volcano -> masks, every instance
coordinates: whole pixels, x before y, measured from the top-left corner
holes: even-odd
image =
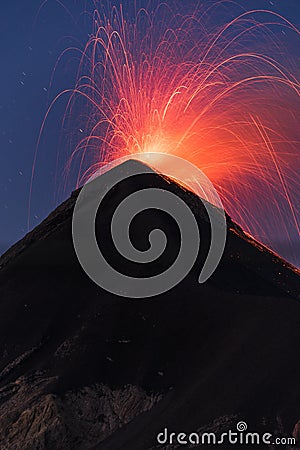
[[[201,248],[195,265],[185,279],[169,291],[151,298],[129,299],[109,293],[92,282],[79,264],[72,242],[72,216],[79,189],[37,227],[0,258],[0,330],[1,348],[0,371],[0,448],[4,450],[54,449],[65,450],[89,449],[136,450],[180,447],[178,442],[159,443],[156,437],[166,429],[173,433],[210,432],[220,433],[229,429],[236,429],[237,422],[244,421],[250,431],[300,438],[300,318],[299,271],[249,236],[227,216],[227,241],[222,259],[217,269],[207,282],[198,284],[199,267],[203,264],[209,248],[210,226],[201,198],[153,170],[151,173],[133,177],[110,191],[99,207],[96,223],[96,233],[99,246],[119,270],[141,274],[141,269],[135,264],[126,264],[113,248],[108,226],[114,209],[126,195],[142,188],[154,187],[168,190],[181,198],[192,210],[201,230]],[[176,225],[161,211],[152,210],[139,214],[132,226],[132,242],[140,250],[146,249],[149,231],[158,226],[166,230],[169,244],[159,261],[159,269],[164,269],[174,260],[180,239]],[[143,276],[157,273],[158,264],[143,265]],[[130,166],[142,164],[136,161],[129,161],[111,170],[126,172]],[[271,448],[264,444],[254,448]]]

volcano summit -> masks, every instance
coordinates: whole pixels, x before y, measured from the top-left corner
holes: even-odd
[[[103,253],[117,271],[139,278],[154,276],[165,270],[175,261],[180,245],[180,234],[174,220],[163,211],[151,209],[135,216],[129,231],[133,246],[143,252],[149,248],[149,233],[154,229],[163,229],[168,239],[165,250],[155,261],[144,264],[126,261],[116,250],[110,233],[110,224],[113,213],[122,200],[137,190],[151,188],[168,190],[186,203],[194,214],[201,234],[201,247],[194,266],[185,278],[170,290],[150,298],[135,299],[118,296],[99,287],[83,272],[72,243],[72,215],[79,191],[75,192],[42,223],[0,258],[0,331],[1,347],[0,370],[0,448],[7,450],[59,449],[63,450],[108,449],[139,450],[159,448],[178,448],[180,444],[160,445],[156,437],[166,428],[175,432],[212,432],[220,434],[244,420],[250,430],[275,436],[300,436],[300,356],[299,352],[300,332],[299,271],[247,235],[227,216],[227,237],[225,251],[215,272],[204,284],[198,284],[198,276],[207,256],[211,238],[211,229],[207,213],[200,198],[175,182],[154,172],[131,177],[111,189],[102,201],[97,214],[95,227],[97,242]],[[115,174],[129,172],[132,165],[143,165],[136,161],[130,161],[112,169]],[[101,176],[104,184],[109,172]]]

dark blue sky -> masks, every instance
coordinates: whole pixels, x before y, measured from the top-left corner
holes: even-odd
[[[0,250],[4,249],[22,237],[27,230],[27,220],[29,189],[33,158],[39,131],[47,106],[49,81],[56,61],[62,50],[71,43],[65,36],[72,36],[84,42],[88,30],[80,30],[62,7],[54,1],[49,1],[41,10],[37,17],[41,0],[17,1],[2,3],[0,17],[0,46],[2,59],[0,109],[0,143],[1,153],[0,176],[0,197],[1,227]],[[58,105],[51,116],[46,128],[47,148],[41,147],[37,162],[37,177],[34,185],[31,224],[33,226],[41,221],[55,205],[55,188],[54,183],[55,157],[59,133],[62,108]],[[50,99],[57,92],[74,84],[75,65],[70,64],[69,68],[63,67],[58,72],[53,88],[50,93]],[[75,2],[66,2],[76,17],[81,9]]]
[[[32,166],[39,130],[47,107],[48,96],[52,99],[56,93],[73,86],[76,72],[76,60],[72,60],[70,53],[68,60],[61,64],[56,74],[52,90],[48,91],[50,78],[55,64],[63,49],[73,44],[79,47],[83,47],[91,30],[91,20],[80,14],[86,9],[92,11],[92,6],[85,1],[73,0],[62,0],[66,10],[59,2],[52,0],[47,1],[38,13],[39,9],[42,4],[42,0],[13,0],[1,3],[0,22],[0,48],[2,60],[0,76],[0,147],[1,151],[0,162],[0,253],[23,236],[27,231],[28,198]],[[44,140],[39,150],[36,169],[36,175],[33,187],[31,227],[39,223],[69,192],[57,196],[58,185],[55,179],[56,155],[61,126],[61,121],[65,103],[60,101],[54,109],[47,123]],[[280,13],[298,26],[300,19],[300,2],[296,0],[253,0],[240,0],[244,7],[269,9]],[[123,2],[126,9],[133,2]],[[197,3],[190,0],[190,4]]]

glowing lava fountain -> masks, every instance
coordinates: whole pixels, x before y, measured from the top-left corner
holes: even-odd
[[[300,33],[295,26],[279,14],[264,10],[246,11],[231,2],[213,2],[209,8],[194,10],[183,15],[174,4],[153,2],[153,8],[128,7],[128,12],[121,7],[96,6],[93,16],[93,31],[81,55],[76,86],[71,90],[63,125],[70,121],[71,127],[80,123],[80,133],[73,132],[71,142],[74,150],[67,163],[69,177],[72,167],[78,175],[77,185],[81,184],[105,163],[128,154],[155,152],[171,153],[186,159],[196,165],[210,178],[217,190],[227,211],[245,230],[292,262],[298,265],[295,242],[299,242],[299,130],[297,116],[299,109],[299,84],[291,53],[287,49],[290,39],[294,44]]]

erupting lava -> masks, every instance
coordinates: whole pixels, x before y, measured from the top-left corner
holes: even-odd
[[[211,5],[184,15],[171,2],[159,4],[153,2],[153,9],[137,8],[133,11],[124,11],[127,6],[96,7],[93,16],[93,32],[81,55],[76,86],[71,90],[64,121],[79,122],[84,133],[73,133],[71,144],[74,150],[67,163],[69,174],[72,167],[78,172],[77,186],[81,184],[105,163],[128,154],[155,152],[171,153],[186,159],[199,167],[210,179],[216,188],[228,213],[247,231],[295,264],[298,264],[294,241],[299,241],[299,139],[297,115],[299,108],[299,84],[291,56],[286,48],[290,39],[295,40],[300,34],[294,25],[277,13],[261,10],[245,11],[229,2],[215,2]]]

